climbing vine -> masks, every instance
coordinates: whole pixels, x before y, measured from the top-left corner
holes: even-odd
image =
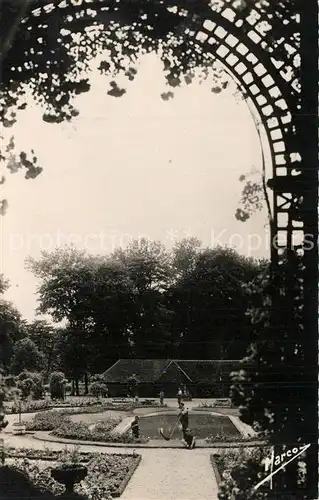
[[[194,78],[211,79],[213,92],[219,92],[228,86],[228,77],[214,59],[214,46],[209,54],[204,46],[196,43],[195,36],[213,10],[220,12],[227,7],[235,9],[243,31],[249,32],[251,19],[256,13],[261,16],[260,22],[266,35],[261,44],[263,49],[286,64],[287,72],[298,82],[298,65],[288,49],[298,43],[298,18],[296,14],[296,1],[280,0],[159,0],[54,0],[45,2],[36,0],[2,0],[2,15],[6,22],[0,34],[2,75],[0,86],[0,110],[1,122],[5,128],[13,127],[20,112],[27,108],[26,94],[31,92],[32,96],[43,107],[43,120],[49,123],[58,123],[71,120],[80,113],[74,105],[74,96],[90,91],[90,73],[95,61],[99,58],[98,71],[107,77],[106,92],[113,97],[120,97],[126,93],[126,88],[119,84],[118,76],[124,76],[128,84],[137,76],[139,57],[155,50],[163,62],[167,87],[161,94],[162,99],[168,100],[174,96],[174,88],[183,85],[189,85]],[[42,170],[33,151],[17,153],[13,147],[13,138],[7,143],[2,139],[0,162],[6,165],[11,172],[26,168],[26,178],[35,178]],[[242,210],[237,213],[239,220],[246,220],[254,210],[261,208],[263,194],[258,183],[249,181],[243,191]],[[3,200],[1,212],[5,211],[7,203]]]

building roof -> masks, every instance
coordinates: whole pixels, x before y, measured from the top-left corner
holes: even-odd
[[[235,369],[238,361],[232,360],[176,360],[154,359],[120,359],[102,374],[107,383],[127,383],[129,379],[134,373],[141,383],[158,382],[162,374],[166,372],[170,365],[174,364],[184,375],[189,381],[194,383],[201,382],[211,382],[222,374],[229,373]]]

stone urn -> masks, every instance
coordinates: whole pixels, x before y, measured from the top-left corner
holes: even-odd
[[[87,467],[80,465],[75,466],[70,466],[58,467],[51,470],[51,474],[52,478],[61,484],[65,486],[65,491],[71,494],[74,490],[74,485],[84,480],[87,475],[88,471],[87,472]]]

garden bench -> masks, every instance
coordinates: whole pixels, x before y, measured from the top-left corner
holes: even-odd
[[[24,425],[19,424],[17,425],[14,424],[13,427],[13,434],[18,435],[24,435],[26,432],[26,426]]]

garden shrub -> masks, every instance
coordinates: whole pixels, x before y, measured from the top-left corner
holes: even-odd
[[[35,399],[41,399],[44,394],[44,387],[42,375],[40,373],[24,371],[17,376],[16,381],[16,386],[20,389],[22,398],[25,399],[31,396]]]
[[[108,393],[108,389],[107,384],[101,381],[95,381],[90,385],[89,392],[91,395],[97,397],[97,398],[102,397],[107,397]]]
[[[65,396],[65,384],[67,381],[64,374],[61,372],[52,372],[50,376],[49,385],[50,387],[51,399],[57,399],[64,400]]]

